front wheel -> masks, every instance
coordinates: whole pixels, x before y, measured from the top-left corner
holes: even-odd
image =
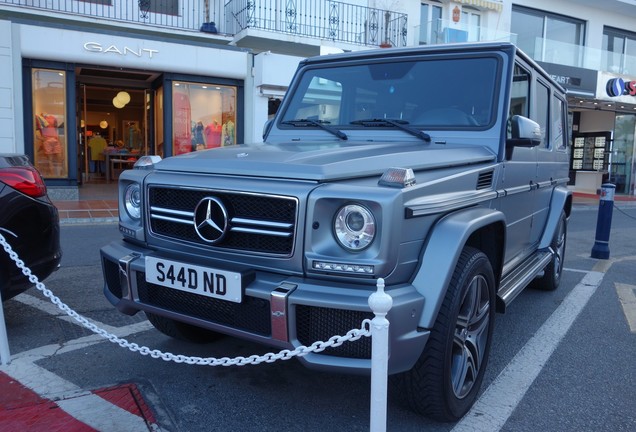
[[[435,323],[424,351],[412,369],[399,377],[407,402],[415,411],[440,421],[455,421],[461,418],[473,405],[482,382],[487,363],[494,324],[495,280],[491,264],[486,255],[477,249],[470,247],[465,247],[461,254]]]

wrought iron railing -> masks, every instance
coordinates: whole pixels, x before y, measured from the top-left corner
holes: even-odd
[[[225,27],[229,33],[236,34],[247,29],[254,29],[277,32],[361,45],[379,45],[385,43],[395,46],[407,46],[407,14],[335,1],[297,0],[229,0],[225,6]]]
[[[43,10],[64,14],[69,14],[122,22],[137,23],[142,25],[190,31],[211,30],[207,23],[215,22],[214,30],[222,34],[233,35],[250,28],[362,45],[379,45],[386,42],[394,46],[407,46],[407,14],[327,0],[230,0],[226,3],[222,0],[0,0],[0,6],[4,4],[32,10]]]
[[[131,23],[137,23],[143,25],[190,31],[199,31],[204,23],[214,22],[216,23],[223,22],[223,1],[209,0],[0,0],[0,6],[4,4],[32,10],[44,10],[59,13],[91,17],[99,19]]]

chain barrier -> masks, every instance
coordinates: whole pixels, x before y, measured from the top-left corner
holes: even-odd
[[[348,341],[355,341],[363,337],[371,337],[371,319],[364,319],[360,328],[348,331],[344,336],[336,335],[325,341],[317,341],[309,346],[300,346],[293,350],[284,349],[277,353],[268,353],[261,356],[255,355],[247,357],[240,356],[233,358],[224,357],[220,358],[178,355],[142,346],[119,337],[100,328],[73,310],[56,296],[37,278],[18,256],[0,232],[0,243],[24,275],[28,277],[30,282],[34,284],[39,291],[61,310],[89,330],[116,344],[133,352],[137,352],[142,355],[148,355],[153,358],[194,365],[219,366],[242,366],[250,364],[256,365],[262,363],[272,363],[279,360],[288,360],[296,356],[303,356],[313,352],[320,352],[330,347],[337,347]]]

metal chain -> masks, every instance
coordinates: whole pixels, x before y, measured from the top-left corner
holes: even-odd
[[[209,357],[205,358],[193,356],[178,355],[142,346],[119,337],[100,328],[73,310],[52,293],[29,269],[13,250],[0,232],[0,243],[24,275],[28,277],[30,282],[34,284],[39,291],[61,310],[91,331],[116,344],[133,352],[137,352],[142,355],[148,355],[152,358],[195,365],[218,366],[242,366],[250,364],[272,363],[278,360],[288,360],[296,356],[303,356],[312,352],[320,352],[330,347],[337,347],[348,341],[355,341],[363,337],[371,337],[371,319],[364,319],[360,328],[350,330],[344,336],[334,335],[327,342],[317,341],[308,347],[300,346],[293,350],[286,349],[276,353],[268,353],[261,356],[255,355],[244,357],[240,356],[233,358],[224,357],[220,358]]]

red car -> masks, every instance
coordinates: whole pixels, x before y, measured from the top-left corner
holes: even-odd
[[[25,264],[41,281],[58,268],[61,258],[60,235],[58,211],[47,196],[47,189],[39,173],[24,155],[0,155],[0,233]],[[12,260],[4,249],[0,246],[0,290],[3,302],[34,286]]]

